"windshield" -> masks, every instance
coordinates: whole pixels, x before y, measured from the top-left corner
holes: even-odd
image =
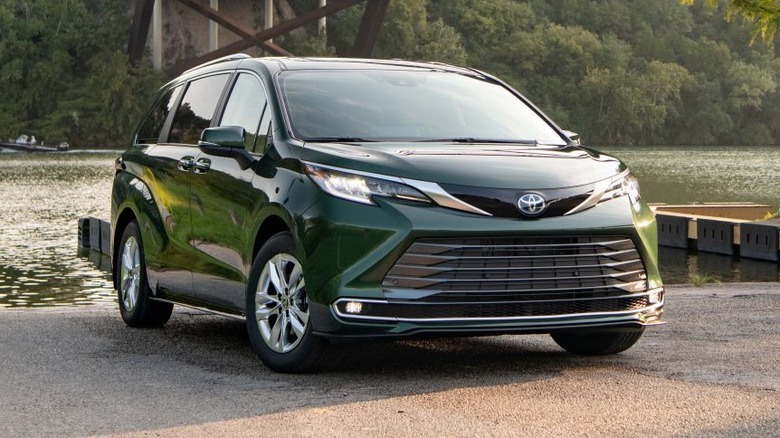
[[[484,141],[531,143],[565,145],[565,140],[546,122],[519,98],[501,85],[458,74],[437,71],[381,70],[307,70],[283,72],[278,79],[295,138],[311,141],[457,141],[466,143]]]

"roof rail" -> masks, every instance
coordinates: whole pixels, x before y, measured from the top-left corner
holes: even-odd
[[[238,53],[229,55],[210,61],[204,63],[187,70],[181,74],[183,75],[189,73],[200,68],[221,63],[225,62],[251,58],[251,56],[247,54],[243,53]]]

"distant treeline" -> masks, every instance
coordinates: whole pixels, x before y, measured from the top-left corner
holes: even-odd
[[[751,32],[739,19],[727,23],[724,19],[725,0],[719,8],[707,8],[700,1],[690,8],[675,0],[392,0],[375,56],[439,60],[465,64],[494,73],[520,90],[565,128],[579,132],[587,144],[780,144],[780,65],[774,48],[759,40],[750,46]],[[352,10],[329,22],[329,42],[340,50],[351,40],[359,11]]]
[[[500,76],[529,97],[563,127],[580,133],[587,144],[780,144],[780,65],[774,49],[759,41],[750,46],[750,31],[737,20],[728,24],[723,18],[723,8],[687,7],[678,0],[392,0],[374,53],[375,57],[442,61],[472,66]],[[0,0],[0,139],[28,133],[50,144],[65,140],[78,147],[126,147],[136,122],[165,77],[145,63],[130,67],[125,53],[130,24],[127,0]],[[316,36],[316,28],[308,28],[308,39],[278,38],[274,40],[297,55],[337,55],[347,53],[357,32],[363,5],[345,10],[328,20],[327,39]],[[286,0],[301,12],[316,7],[317,0]]]

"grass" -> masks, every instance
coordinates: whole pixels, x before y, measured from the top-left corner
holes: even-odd
[[[767,212],[762,219],[763,220],[769,220],[771,219],[780,218],[780,209],[779,209],[775,212]]]
[[[699,287],[705,284],[716,283],[720,283],[719,278],[706,273],[701,273],[689,271],[688,277],[689,283],[694,286]]]

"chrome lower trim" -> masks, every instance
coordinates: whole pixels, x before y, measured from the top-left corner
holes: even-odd
[[[157,297],[149,297],[151,300],[168,303],[193,309],[221,316],[239,320],[244,321],[246,316],[240,315],[214,310],[204,307],[199,306],[161,298]]]
[[[527,322],[531,323],[538,322],[547,322],[557,320],[568,320],[577,319],[596,320],[600,318],[619,317],[625,317],[655,311],[663,307],[665,300],[643,308],[639,309],[615,312],[606,312],[552,315],[509,317],[486,317],[464,318],[407,318],[372,316],[349,314],[342,313],[337,306],[342,302],[357,302],[373,304],[403,304],[401,303],[392,303],[386,300],[365,299],[357,298],[341,298],[332,303],[331,307],[334,314],[343,319],[362,320],[366,321],[419,322],[425,323],[432,322],[509,322]],[[664,288],[656,288],[642,293],[611,297],[603,297],[607,299],[625,298],[646,296],[655,293],[664,292]]]

